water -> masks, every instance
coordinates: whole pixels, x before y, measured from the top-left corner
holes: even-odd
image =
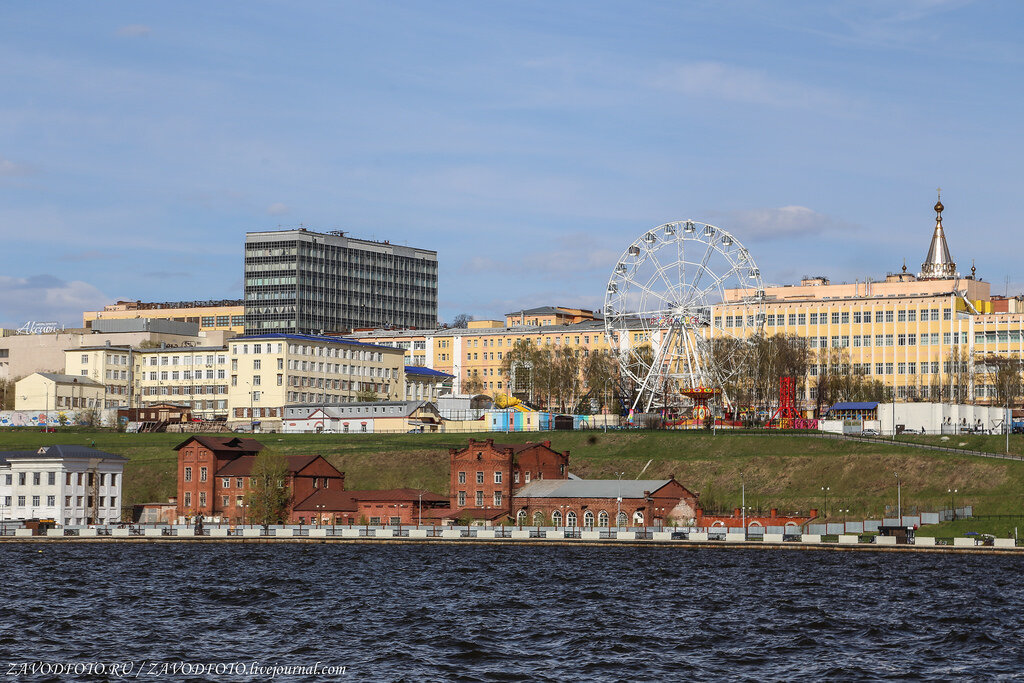
[[[715,679],[1009,678],[1024,672],[1024,631],[1018,615],[1024,592],[1020,578],[1021,560],[1014,557],[892,553],[690,549],[674,548],[296,544],[27,544],[0,543],[0,664],[7,675],[10,665],[29,662],[132,662],[137,666],[196,664],[258,661],[261,665],[346,666],[344,680],[589,681]],[[213,675],[192,676],[192,680],[258,680],[249,676]],[[82,674],[48,679],[90,679]]]

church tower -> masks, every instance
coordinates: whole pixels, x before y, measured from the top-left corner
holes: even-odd
[[[919,279],[928,280],[955,278],[959,276],[956,270],[956,266],[950,255],[942,224],[942,212],[944,207],[941,201],[941,187],[939,191],[939,199],[934,207],[936,214],[936,222],[931,242],[926,259],[918,276]]]

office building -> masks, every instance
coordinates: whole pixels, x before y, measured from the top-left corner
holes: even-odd
[[[285,333],[314,334],[351,331],[356,328],[396,327],[434,327],[437,323],[437,255],[434,251],[348,237],[342,232],[319,233],[303,229],[246,233],[244,272],[245,334]]]

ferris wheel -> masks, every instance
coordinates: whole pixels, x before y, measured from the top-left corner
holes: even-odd
[[[688,220],[666,223],[648,231],[632,242],[617,261],[607,286],[604,311],[606,332],[613,348],[617,351],[623,376],[634,383],[637,389],[633,407],[648,410],[655,404],[682,406],[688,393],[699,389],[724,390],[736,369],[734,364],[724,363],[714,347],[721,342],[743,343],[764,327],[764,286],[758,267],[748,250],[729,232],[709,224]]]

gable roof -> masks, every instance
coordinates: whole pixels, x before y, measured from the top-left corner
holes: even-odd
[[[257,455],[241,455],[228,462],[216,472],[215,476],[250,476]],[[286,455],[288,472],[293,475],[300,472],[313,462],[322,457],[318,455]]]
[[[238,437],[218,437],[202,435],[193,435],[173,448],[178,451],[194,440],[210,450],[216,452],[223,452],[245,454],[258,452],[264,449],[263,444],[255,439]]]
[[[351,493],[340,488],[322,488],[317,490],[293,507],[294,511],[341,512],[356,512],[357,504]]]
[[[34,374],[36,374],[54,382],[58,384],[76,384],[80,385],[100,387],[104,386],[102,383],[84,376],[76,376],[58,373],[51,373],[39,372]]]
[[[643,498],[645,491],[653,494],[674,480],[536,480],[525,486],[514,494],[514,498],[615,498],[619,497],[632,499]]]
[[[50,446],[44,446],[35,451],[27,450],[0,452],[0,460],[7,461],[14,459],[33,459],[46,458],[51,459],[74,458],[98,458],[118,462],[128,462],[127,457],[84,446],[59,444]]]

